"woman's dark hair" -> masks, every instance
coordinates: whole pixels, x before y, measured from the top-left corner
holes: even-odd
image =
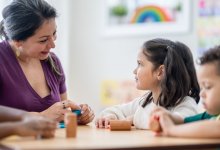
[[[24,41],[28,38],[35,34],[35,32],[45,21],[56,17],[57,15],[56,10],[45,1],[43,0],[13,0],[9,5],[4,8],[2,13],[3,19],[0,34],[5,37],[6,40],[9,40]]]
[[[55,9],[45,1],[43,0],[13,0],[9,5],[4,8],[2,13],[3,19],[0,24],[0,36],[5,38],[5,40],[25,41],[27,39],[35,34],[36,30],[40,28],[42,24],[46,21],[57,17],[57,13]],[[60,74],[58,69],[54,63],[54,62],[51,56],[49,54],[48,61],[52,69],[55,73],[59,75]]]
[[[197,103],[199,102],[199,93],[200,91],[195,69],[192,53],[188,47],[182,43],[178,42],[173,42],[169,40],[156,38],[156,39],[150,40],[144,43],[143,48],[143,52],[146,57],[154,66],[153,71],[157,69],[160,65],[164,65],[165,70],[164,77],[161,82],[161,92],[159,98],[158,96],[157,104],[164,107],[168,109],[177,105],[182,102],[185,96],[190,96],[194,98]],[[142,105],[144,107],[153,100],[151,92]]]
[[[216,64],[216,69],[218,74],[220,75],[220,45],[212,48],[211,48],[203,54],[203,56],[199,58],[198,64],[202,65],[210,63],[212,63]]]

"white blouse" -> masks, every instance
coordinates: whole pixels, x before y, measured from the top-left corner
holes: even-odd
[[[125,104],[117,105],[104,109],[99,115],[99,117],[104,117],[111,114],[111,115],[115,115],[116,118],[120,120],[123,120],[127,118],[133,118],[133,123],[136,128],[141,129],[149,129],[148,125],[149,123],[150,112],[155,108],[156,104],[152,101],[152,102],[148,104],[143,108],[142,105],[148,94],[147,94],[143,97],[141,97],[137,98],[130,102]],[[168,110],[174,114],[176,114],[183,118],[197,114],[199,111],[198,107],[196,102],[192,97],[186,96],[180,104],[173,108],[172,108]]]

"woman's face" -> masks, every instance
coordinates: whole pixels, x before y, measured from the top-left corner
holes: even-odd
[[[133,72],[135,75],[136,84],[136,88],[140,90],[151,90],[151,91],[159,86],[159,82],[156,76],[156,71],[154,71],[154,67],[152,63],[151,62],[147,60],[146,56],[144,55],[142,50],[138,53],[137,62],[137,66]]]
[[[212,63],[208,63],[203,65],[199,68],[198,75],[198,79],[201,90],[200,91],[200,96],[205,108],[209,114],[215,115],[220,114],[220,90],[219,92],[220,86],[220,76],[217,72],[217,68],[216,66],[217,64]]]
[[[22,50],[21,51],[21,56],[25,57],[36,58],[40,60],[45,60],[48,56],[51,49],[51,48],[55,48],[55,44],[54,42],[56,39],[56,26],[55,17],[54,19],[46,20],[39,29],[36,30],[34,35],[30,37],[26,40],[21,42],[20,46]]]

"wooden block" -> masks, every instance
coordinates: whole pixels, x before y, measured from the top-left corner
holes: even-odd
[[[127,130],[131,130],[131,122],[130,121],[118,120],[110,120],[110,130],[113,131]]]
[[[154,119],[151,120],[149,126],[150,130],[154,131],[155,132],[161,132],[162,130],[160,125],[159,120],[154,118]]]
[[[77,131],[77,118],[76,114],[72,113],[66,113],[65,116],[64,121],[66,128],[66,137],[68,138],[72,138],[76,137]]]

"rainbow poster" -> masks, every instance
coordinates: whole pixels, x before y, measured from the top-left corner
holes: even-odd
[[[133,17],[132,15],[131,23],[137,23],[154,22],[168,22],[173,21],[171,15],[168,14],[166,10],[158,6],[154,5],[146,5],[148,6],[143,6],[136,9],[136,12],[135,10]]]

